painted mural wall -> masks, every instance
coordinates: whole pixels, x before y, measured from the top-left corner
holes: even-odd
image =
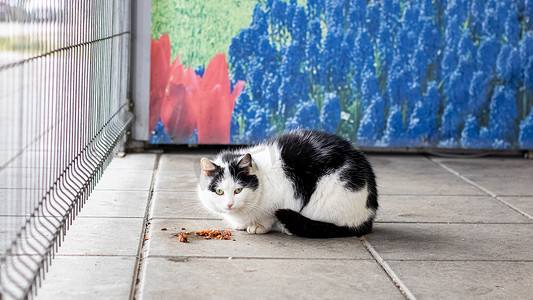
[[[318,129],[340,135],[361,146],[502,149],[533,149],[533,0],[373,0],[265,0],[153,0],[150,89],[150,134],[152,143],[247,144],[257,142],[296,128]]]

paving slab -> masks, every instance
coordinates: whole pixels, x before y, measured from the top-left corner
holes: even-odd
[[[526,195],[533,196],[533,186],[530,184],[533,177],[533,161],[524,159],[511,159],[513,158],[499,159],[494,158],[492,159],[464,160],[465,159],[434,159],[437,161],[457,172],[472,181],[493,193],[497,195]]]
[[[533,291],[533,281],[530,276],[533,272],[533,262],[511,262],[507,261],[499,262],[475,261],[388,261],[389,265],[396,273],[417,299],[532,299]]]
[[[111,169],[107,169],[102,177],[99,181],[94,190],[102,190],[125,191],[146,191],[150,189],[152,178],[153,171],[149,170],[134,170],[136,171],[129,170]]]
[[[158,191],[153,193],[152,204],[153,208],[152,213],[152,218],[184,218],[207,219],[220,219],[208,212],[203,206],[198,199],[197,192],[160,191]]]
[[[154,187],[154,191],[173,191],[192,192],[197,190],[198,179],[197,175],[189,174],[177,171],[160,171],[156,173],[156,177]]]
[[[89,300],[96,299],[128,299],[133,278],[134,271],[136,267],[135,261],[135,257],[105,256],[59,256],[54,259],[41,288],[38,289],[38,296],[34,299],[53,299],[57,300],[62,299],[85,299]]]
[[[220,220],[194,220],[158,219],[151,221],[151,228],[149,238],[148,257],[213,257],[272,258],[307,258],[320,259],[324,258],[337,259],[372,259],[358,238],[354,237],[327,239],[328,240],[302,238],[278,233],[270,233],[261,235],[249,234],[243,231],[237,231],[229,228]],[[194,232],[207,229],[230,230],[235,241],[229,240],[205,240],[200,237],[194,236]],[[180,243],[174,233],[188,231],[192,233],[188,243]],[[167,227],[166,231],[160,230]],[[180,230],[183,226],[186,230]]]
[[[188,299],[403,299],[403,297],[381,269],[374,261],[358,260],[298,260],[276,259],[203,259],[147,258],[145,277],[142,300],[175,298]]]
[[[16,189],[0,189],[0,216],[20,216],[27,215],[28,211],[26,207],[28,204],[24,200],[26,195],[32,192],[32,190]],[[18,201],[13,201],[15,199]]]
[[[157,154],[149,153],[129,153],[123,157],[114,157],[111,164],[109,165],[107,169],[112,170],[153,170]]]
[[[404,174],[384,173],[376,173],[379,194],[384,195],[401,195],[399,194],[416,195],[487,195],[485,192],[450,173],[446,173],[442,172],[430,174],[410,174],[406,171]]]
[[[79,216],[80,217],[134,217],[143,218],[146,210],[146,206],[149,196],[149,191],[123,191],[101,190],[94,190],[85,204]]]
[[[195,172],[201,168],[200,161],[202,157],[212,157],[212,155],[192,154],[165,154],[161,156],[158,167],[158,171],[177,171],[191,174]]]
[[[533,196],[510,197],[503,197],[502,195],[501,199],[509,203],[523,212],[527,214],[531,217],[533,218]]]
[[[404,174],[434,174],[442,172],[442,168],[424,156],[420,155],[411,155],[407,154],[403,155],[377,154],[369,154],[367,157],[373,168],[376,173],[385,174],[395,174],[399,175]]]
[[[499,260],[516,261],[533,260],[533,238],[533,224],[433,224],[423,223],[419,224],[401,223],[377,223],[374,227],[373,233],[366,237],[384,259],[389,260],[480,260],[495,261]]]
[[[414,223],[412,222],[435,223],[532,223],[533,220],[527,218],[507,206],[500,201],[490,196],[456,196],[434,195],[381,195],[379,199],[380,206],[376,220],[378,222],[403,222]],[[516,202],[520,205],[529,206],[531,212],[533,212],[533,197],[529,202],[518,199]]]
[[[137,253],[143,222],[143,218],[76,218],[73,225],[70,228],[61,247],[60,247],[57,255],[118,255],[125,256],[130,255],[134,257]]]

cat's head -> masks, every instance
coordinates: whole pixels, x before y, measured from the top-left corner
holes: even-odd
[[[246,214],[250,207],[256,206],[256,202],[259,198],[258,196],[259,182],[253,162],[251,154],[239,154],[227,153],[219,156],[214,162],[205,157],[201,159],[201,172],[198,190],[199,197],[203,205],[208,209],[216,213],[229,215],[236,214]]]

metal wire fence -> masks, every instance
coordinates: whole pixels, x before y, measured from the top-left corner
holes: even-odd
[[[0,2],[0,299],[31,298],[35,293],[62,241],[63,237],[87,199],[95,184],[123,141],[126,132],[133,120],[127,101],[130,47],[130,0],[13,0]]]

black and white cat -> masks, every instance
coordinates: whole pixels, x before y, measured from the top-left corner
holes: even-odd
[[[364,155],[347,141],[337,136],[317,131],[297,130],[254,146],[222,152],[212,161],[207,158],[201,158],[202,173],[198,189],[199,199],[206,208],[217,215],[222,217],[235,229],[246,230],[250,233],[262,234],[273,230],[304,237],[317,238],[352,236],[363,236],[371,231],[378,206],[378,196],[375,178],[372,168]]]

